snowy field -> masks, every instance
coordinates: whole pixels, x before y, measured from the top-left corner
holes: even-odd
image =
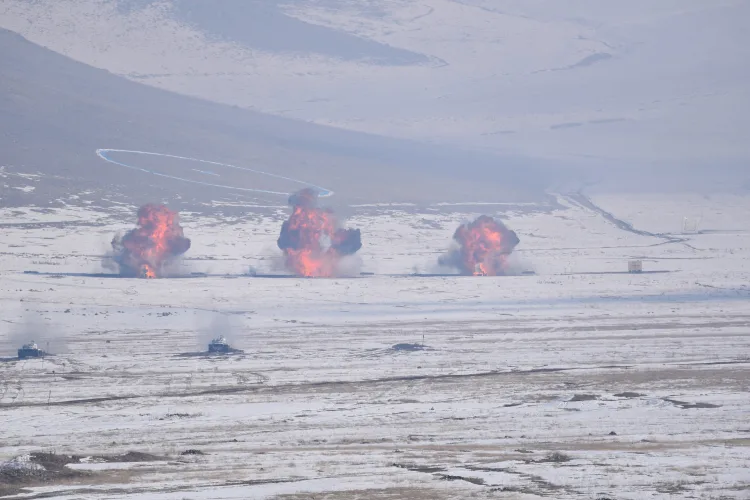
[[[363,229],[359,269],[374,275],[334,279],[280,279],[243,277],[251,268],[263,273],[281,272],[276,241],[285,207],[228,220],[182,213],[184,232],[194,243],[179,266],[183,273],[209,273],[217,276],[151,280],[23,274],[30,270],[42,273],[99,273],[112,235],[132,227],[135,207],[105,212],[89,208],[0,211],[3,238],[0,242],[0,357],[0,458],[18,467],[26,455],[40,451],[87,456],[139,452],[155,455],[159,460],[117,463],[88,460],[67,466],[81,474],[45,484],[25,484],[10,497],[102,498],[437,499],[497,498],[530,499],[748,498],[750,491],[750,285],[750,200],[746,197],[599,197],[558,196],[556,209],[495,205],[349,207],[348,226]],[[537,274],[497,278],[407,276],[432,272],[457,225],[481,212],[500,217],[520,235],[516,266]],[[220,332],[245,353],[224,358],[196,356]],[[32,338],[57,356],[19,362],[12,359],[20,344]],[[669,271],[636,275],[624,273],[631,258],[643,259],[644,271]],[[399,350],[393,345],[425,344],[424,350]],[[697,228],[685,227],[684,218],[701,217]]]

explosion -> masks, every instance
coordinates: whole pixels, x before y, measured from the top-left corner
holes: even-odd
[[[483,214],[472,222],[461,225],[454,233],[453,239],[457,242],[458,246],[439,258],[439,265],[457,268],[465,275],[493,276],[509,274],[507,259],[520,240],[514,231],[508,229],[503,223]]]
[[[283,223],[277,243],[279,248],[284,251],[287,267],[299,275],[309,277],[330,277],[336,275],[341,257],[354,254],[362,247],[360,229],[342,229],[331,209],[318,207],[318,192],[310,188],[306,188],[290,196],[289,203],[293,208],[293,214]]]
[[[130,277],[155,278],[163,274],[164,265],[174,258],[186,252],[190,247],[190,239],[184,237],[182,228],[179,224],[177,213],[170,210],[164,205],[148,204],[141,207],[138,211],[138,227],[129,231],[123,236],[115,236],[112,241],[112,246],[115,253],[115,260],[119,266],[121,275]]]

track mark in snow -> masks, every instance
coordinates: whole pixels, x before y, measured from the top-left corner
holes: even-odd
[[[571,194],[563,195],[564,198],[577,205],[590,210],[599,214],[620,229],[637,235],[662,239],[667,241],[659,244],[672,243],[682,243],[691,248],[695,249],[687,243],[688,238],[679,238],[663,233],[653,233],[643,230],[636,229],[631,224],[620,219],[596,204],[581,191]]]
[[[189,179],[183,177],[173,176],[111,159],[108,155],[111,153],[123,153],[161,157],[189,161],[240,170],[287,181],[311,187],[319,190],[319,196],[324,197],[332,196],[334,194],[331,190],[303,181],[271,173],[244,167],[237,166],[230,164],[194,158],[168,154],[152,152],[120,149],[96,149],[96,155],[109,163],[161,177],[212,187],[249,192],[255,192],[287,196],[289,192],[282,192],[266,190],[255,188],[246,188],[221,184],[217,184]],[[200,173],[219,176],[213,172],[196,170]]]

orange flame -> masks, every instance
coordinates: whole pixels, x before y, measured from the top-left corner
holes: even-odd
[[[475,266],[475,271],[474,269],[473,275],[478,276],[486,276],[488,275],[487,271],[482,263],[480,263]]]
[[[116,258],[122,274],[147,278],[155,278],[161,274],[164,264],[170,259],[187,251],[190,246],[190,240],[184,237],[182,228],[178,222],[177,214],[163,205],[148,204],[141,207],[138,212],[138,227],[130,231],[121,238],[115,238],[111,244],[118,254]]]
[[[290,217],[282,226],[278,244],[285,254],[287,267],[298,275],[308,277],[330,277],[336,274],[338,263],[342,255],[352,254],[361,248],[360,234],[359,230],[344,229],[338,228],[338,223],[332,210],[317,207],[317,192],[307,189],[293,195],[289,202],[295,206]]]
[[[507,274],[508,268],[507,258],[519,242],[517,235],[499,222],[488,216],[482,215],[473,222],[461,225],[454,234],[454,240],[458,243],[459,248],[440,258],[439,263],[459,268],[464,274],[479,276],[493,276]]]
[[[287,249],[287,262],[297,274],[308,277],[328,277],[333,274],[332,263],[322,248],[322,238],[332,236],[334,229],[334,222],[330,214],[320,209],[297,206],[289,220],[289,230],[298,232],[300,249]]]
[[[156,273],[154,269],[150,266],[148,264],[144,264],[141,269],[140,277],[150,279],[156,278]]]

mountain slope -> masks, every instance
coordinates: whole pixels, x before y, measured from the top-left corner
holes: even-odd
[[[750,93],[747,86],[750,37],[743,21],[750,16],[750,3],[743,0],[634,0],[628,3],[617,0],[437,0],[223,0],[219,2],[192,0],[4,0],[0,25],[77,60],[162,89],[289,118],[373,134],[585,165],[602,179],[616,172],[625,178],[660,175],[662,187],[670,186],[690,172],[694,187],[703,188],[718,176],[740,173],[750,159]]]
[[[18,35],[2,30],[0,34],[0,143],[0,165],[5,165],[6,186],[1,194],[5,205],[34,203],[43,204],[86,200],[98,203],[102,200],[137,203],[159,199],[205,209],[205,205],[217,200],[256,204],[283,204],[285,196],[211,187],[204,184],[290,192],[303,184],[218,166],[208,172],[195,162],[158,157],[119,154],[117,161],[193,180],[187,183],[109,164],[95,155],[97,148],[112,148],[165,153],[238,165],[320,185],[336,191],[336,199],[345,202],[520,201],[539,198],[545,181],[528,161],[472,153],[308,124],[196,99],[142,85],[74,61],[29,42]],[[18,172],[39,173],[32,190],[17,190],[11,183],[29,184],[28,178],[7,174]]]

